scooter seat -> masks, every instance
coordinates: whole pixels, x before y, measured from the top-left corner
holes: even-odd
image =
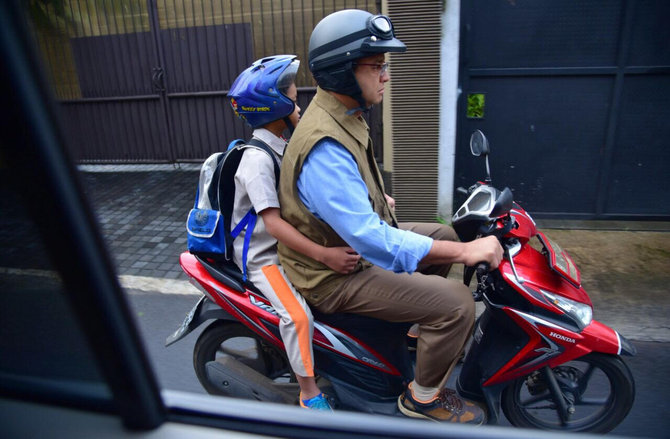
[[[247,289],[263,296],[259,289],[250,281],[245,281],[241,272],[234,262],[225,260],[224,258],[213,258],[200,255],[194,254],[195,257],[213,278],[237,292],[244,293]]]

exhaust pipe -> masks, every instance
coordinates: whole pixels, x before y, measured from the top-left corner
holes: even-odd
[[[211,361],[206,364],[206,372],[209,382],[223,395],[233,397],[287,404],[296,404],[299,388],[297,383],[276,383],[238,360],[230,356],[224,356],[215,361]]]

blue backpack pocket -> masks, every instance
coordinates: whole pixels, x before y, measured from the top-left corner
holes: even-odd
[[[224,253],[225,245],[225,235],[223,218],[220,212],[216,210],[192,208],[189,213],[186,226],[188,234],[187,237],[187,247],[190,252],[213,253],[220,254]]]

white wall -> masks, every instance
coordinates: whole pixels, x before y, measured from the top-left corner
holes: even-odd
[[[453,187],[455,168],[455,154],[457,107],[457,100],[460,93],[458,86],[460,15],[460,0],[445,0],[445,8],[442,19],[441,64],[440,105],[441,110],[440,116],[438,171],[438,214],[446,220],[450,219],[453,209]]]

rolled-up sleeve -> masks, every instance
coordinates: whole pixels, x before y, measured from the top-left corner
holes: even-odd
[[[428,253],[433,243],[431,238],[408,231],[398,229],[383,221],[373,210],[369,200],[368,191],[352,155],[339,143],[331,139],[324,139],[313,148],[304,164],[298,180],[298,189],[301,200],[313,214],[328,224],[354,249],[365,259],[382,268],[396,272],[414,272],[418,264]]]

